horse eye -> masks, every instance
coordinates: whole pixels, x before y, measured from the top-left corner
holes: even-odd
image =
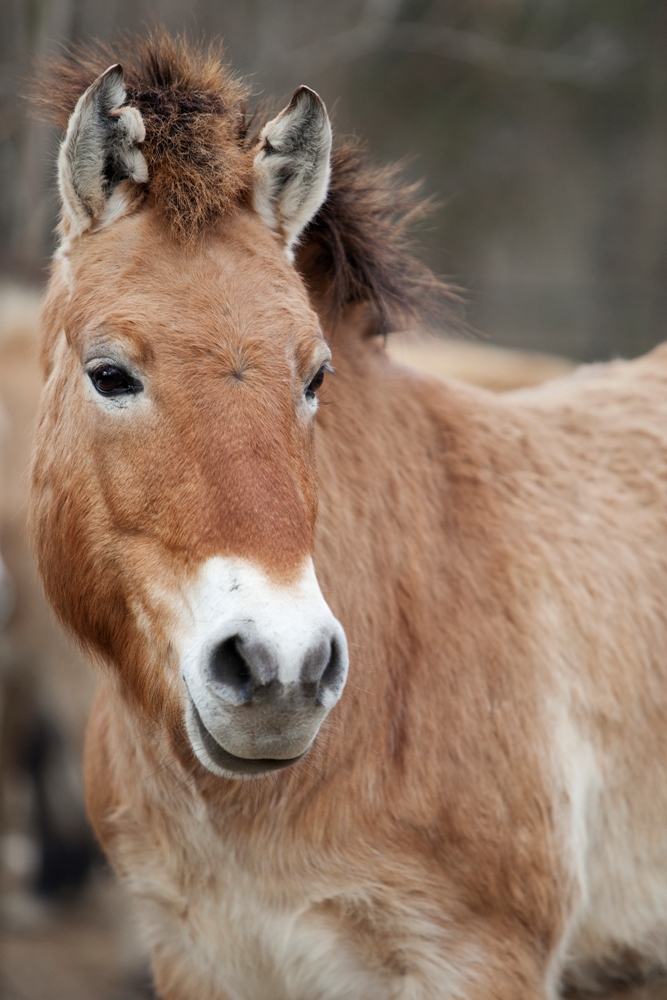
[[[105,363],[88,372],[94,386],[99,393],[106,396],[114,396],[123,394],[140,392],[143,388],[140,383],[121,368],[111,363]]]
[[[323,365],[308,385],[305,393],[307,398],[311,399],[315,397],[315,394],[322,384],[324,379],[325,374],[329,369],[328,365]]]

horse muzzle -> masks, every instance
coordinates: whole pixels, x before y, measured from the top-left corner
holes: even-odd
[[[323,721],[342,694],[348,670],[347,644],[343,630],[324,601],[310,561],[299,581],[288,586],[279,586],[268,580],[261,570],[243,561],[219,558],[208,562],[190,602],[194,627],[183,648],[180,671],[186,687],[185,718],[190,743],[200,762],[215,773],[238,777],[264,774],[294,764],[308,752]]]

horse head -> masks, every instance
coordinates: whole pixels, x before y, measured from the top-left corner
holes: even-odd
[[[321,594],[312,560],[318,494],[313,441],[318,389],[331,366],[331,353],[292,258],[299,236],[326,199],[332,134],[325,107],[315,92],[300,87],[287,107],[250,141],[243,132],[244,115],[230,101],[228,154],[237,165],[226,208],[187,239],[176,223],[210,196],[197,178],[153,176],[142,111],[128,101],[122,68],[115,64],[95,79],[78,98],[59,155],[59,184],[63,208],[59,246],[44,314],[46,382],[33,473],[33,525],[40,568],[49,598],[66,626],[113,669],[125,695],[153,718],[167,718],[180,754],[193,753],[208,770],[223,776],[257,775],[288,766],[307,753],[324,718],[342,695],[348,662],[345,634]]]

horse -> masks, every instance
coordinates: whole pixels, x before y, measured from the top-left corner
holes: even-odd
[[[638,360],[589,367],[545,386],[501,394],[412,372],[388,359],[384,340],[409,317],[430,316],[456,294],[416,262],[404,227],[420,208],[395,171],[371,168],[357,145],[335,142],[323,101],[303,86],[276,117],[248,112],[247,90],[215,53],[160,34],[128,44],[121,66],[107,50],[80,51],[50,68],[41,105],[66,131],[58,157],[62,218],[42,319],[43,388],[31,476],[31,532],[44,589],[59,618],[98,665],[98,686],[86,736],[86,805],[99,842],[134,899],[151,955],[157,993],[164,1000],[488,1000],[552,1000],[564,990],[593,989],[662,973],[667,959],[667,658],[667,349]]]

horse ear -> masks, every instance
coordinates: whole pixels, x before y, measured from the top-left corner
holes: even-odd
[[[332,134],[331,127],[324,103],[314,91],[302,86],[295,92],[289,105],[262,129],[254,162],[253,204],[255,209],[272,230],[281,235],[290,251],[301,233],[325,200],[329,183]]]
[[[138,146],[145,139],[145,127],[140,113],[135,107],[123,106],[126,96],[121,65],[113,65],[98,77],[81,96],[69,121],[66,135],[61,147],[58,161],[59,187],[63,205],[63,217],[69,234],[78,235],[93,226],[105,225],[122,214],[137,192],[136,185],[147,183],[148,173],[146,162]]]

